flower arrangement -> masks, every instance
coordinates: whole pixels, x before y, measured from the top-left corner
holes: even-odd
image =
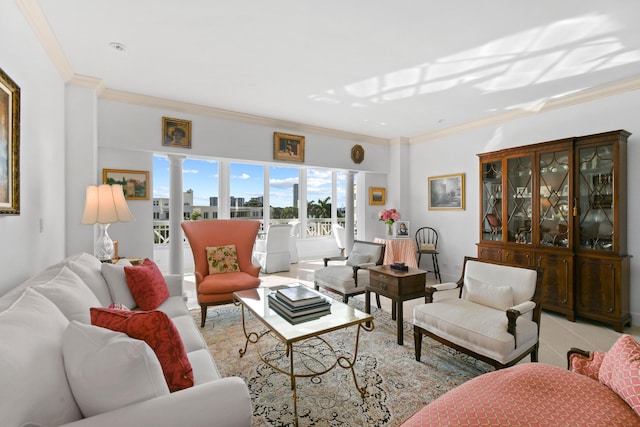
[[[385,210],[381,210],[379,213],[379,220],[384,222],[389,225],[391,225],[396,221],[400,220],[400,214],[396,209],[392,208],[393,209]]]
[[[392,208],[387,210],[381,210],[379,213],[379,220],[387,224],[388,227],[387,234],[392,235],[392,226],[394,222],[400,220],[400,213],[396,209]]]

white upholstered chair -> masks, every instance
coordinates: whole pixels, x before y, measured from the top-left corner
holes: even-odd
[[[415,307],[413,316],[415,351],[416,360],[420,361],[422,337],[426,335],[450,347],[490,364],[498,369],[511,366],[530,354],[532,362],[536,362],[538,358],[540,315],[541,317],[540,295],[542,279],[542,270],[531,267],[514,267],[493,261],[483,260],[467,257],[464,262],[462,278],[456,283],[445,283],[427,286],[426,303]],[[434,298],[435,292],[458,289],[458,297]]]
[[[293,264],[298,263],[298,259],[297,242],[299,236],[300,224],[299,222],[295,222],[290,224],[291,225],[291,229],[289,242],[290,262]]]
[[[377,265],[381,265],[384,259],[385,245],[377,243],[355,240],[353,248],[348,258],[342,257],[334,257],[324,258],[324,267],[314,271],[314,284],[316,291],[321,287],[339,294],[343,296],[343,300],[346,304],[350,296],[365,293],[365,288],[369,283],[369,273],[368,268]],[[376,293],[378,307],[380,307],[379,297]]]
[[[256,242],[253,255],[255,260],[260,266],[263,273],[272,273],[290,270],[290,237],[292,225],[288,224],[274,224],[269,226],[264,239],[258,239]]]
[[[346,245],[346,229],[339,224],[335,223],[332,226],[332,233],[335,239],[337,244],[340,251],[340,255],[344,257],[344,253]]]

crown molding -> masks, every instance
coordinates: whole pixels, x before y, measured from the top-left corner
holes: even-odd
[[[67,59],[49,25],[41,9],[35,0],[16,0],[17,5],[43,47],[45,51],[62,77],[65,82],[71,80],[74,74],[72,68]]]
[[[103,99],[132,104],[141,106],[164,109],[190,114],[254,124],[290,131],[309,133],[354,141],[388,145],[388,139],[348,132],[289,121],[242,113],[195,104],[121,91],[106,88],[99,97]]]
[[[83,87],[89,89],[95,90],[98,96],[105,92],[105,88],[104,83],[102,79],[94,78],[94,77],[78,75],[74,74],[68,82],[70,84]]]
[[[640,77],[633,78],[587,89],[561,97],[548,99],[535,108],[513,110],[502,114],[497,115],[434,132],[423,134],[410,138],[411,144],[424,142],[460,133],[487,126],[500,124],[541,113],[567,107],[589,102],[623,93],[634,91],[640,89]]]

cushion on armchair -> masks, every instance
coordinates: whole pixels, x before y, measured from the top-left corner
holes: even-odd
[[[505,311],[513,306],[513,292],[511,286],[503,286],[488,284],[470,277],[465,279],[466,299],[479,304],[499,310]]]
[[[618,339],[604,357],[600,368],[599,377],[600,382],[608,387],[621,397],[639,416],[640,414],[640,345],[629,335],[625,334]]]
[[[210,247],[206,247],[208,265],[209,265],[209,275],[227,273],[240,271],[237,256],[236,246],[232,244],[233,245],[229,245]]]

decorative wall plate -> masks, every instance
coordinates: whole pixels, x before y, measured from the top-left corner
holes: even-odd
[[[358,164],[362,162],[364,159],[364,148],[360,145],[354,145],[351,150],[351,158],[353,162]]]

